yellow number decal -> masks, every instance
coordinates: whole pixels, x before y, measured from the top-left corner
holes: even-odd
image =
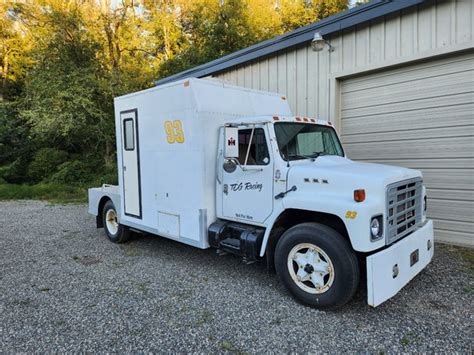
[[[180,120],[177,120],[173,121],[165,121],[164,125],[166,134],[167,136],[167,143],[172,144],[176,142],[179,143],[183,143],[184,141],[184,134],[181,121]]]
[[[167,141],[169,144],[173,144],[175,142],[175,138],[173,124],[171,121],[165,121],[164,126],[165,124],[165,130],[167,137]]]
[[[182,124],[180,120],[175,120],[173,123],[173,125],[175,129],[175,139],[177,143],[183,143],[184,141],[184,135],[182,127]]]
[[[357,216],[357,212],[353,211],[347,211],[345,217],[345,218],[350,219],[355,219]]]

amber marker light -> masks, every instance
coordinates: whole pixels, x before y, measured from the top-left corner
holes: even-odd
[[[366,197],[365,189],[357,189],[359,190],[354,190],[354,201],[358,202],[359,203],[365,201]]]

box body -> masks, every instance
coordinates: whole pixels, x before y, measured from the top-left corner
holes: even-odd
[[[218,145],[219,129],[226,123],[239,122],[244,117],[252,117],[274,115],[292,115],[289,106],[285,98],[278,94],[241,88],[218,81],[202,79],[190,79],[115,98],[115,115],[120,201],[120,223],[202,248],[208,247],[207,238],[207,228],[216,218],[216,185]],[[125,130],[124,122],[131,113],[136,119],[136,135],[134,139],[136,146],[137,165],[128,163],[128,157],[133,151],[124,150]],[[124,183],[124,176],[130,176],[130,166],[137,171],[138,187],[134,179],[128,178]],[[127,213],[127,198],[129,208],[135,208],[134,213]],[[132,201],[137,194],[139,201]]]

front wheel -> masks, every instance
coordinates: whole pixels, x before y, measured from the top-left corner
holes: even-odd
[[[275,265],[278,276],[284,285],[296,299],[304,304],[321,309],[335,309],[345,304],[353,297],[359,282],[359,268],[357,258],[348,241],[336,231],[324,225],[313,223],[303,223],[288,229],[281,237],[277,244],[275,252]]]
[[[118,215],[113,202],[109,200],[104,206],[103,213],[103,223],[104,229],[109,240],[115,243],[122,243],[126,242],[129,238],[130,234],[130,230],[125,226],[118,223]]]

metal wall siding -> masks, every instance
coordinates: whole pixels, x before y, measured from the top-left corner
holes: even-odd
[[[248,71],[250,67],[256,67],[255,71],[260,79],[268,75],[269,89],[273,91],[277,91],[289,97],[292,109],[295,113],[335,120],[329,116],[329,76],[333,73],[354,70],[378,64],[382,65],[384,61],[404,58],[408,60],[415,55],[453,45],[465,43],[473,40],[472,35],[474,30],[473,17],[474,6],[472,0],[438,0],[425,3],[413,8],[372,21],[365,25],[359,25],[351,30],[344,30],[342,34],[330,38],[331,44],[337,49],[331,53],[326,50],[317,53],[312,51],[308,43],[306,50],[297,47],[291,50],[284,51],[268,59],[264,58],[215,75],[214,76],[248,87],[257,88],[255,83],[250,80],[242,81],[239,73]],[[266,66],[259,63],[268,63],[268,74]],[[279,82],[276,89],[274,81]],[[305,81],[301,86],[299,80]]]

